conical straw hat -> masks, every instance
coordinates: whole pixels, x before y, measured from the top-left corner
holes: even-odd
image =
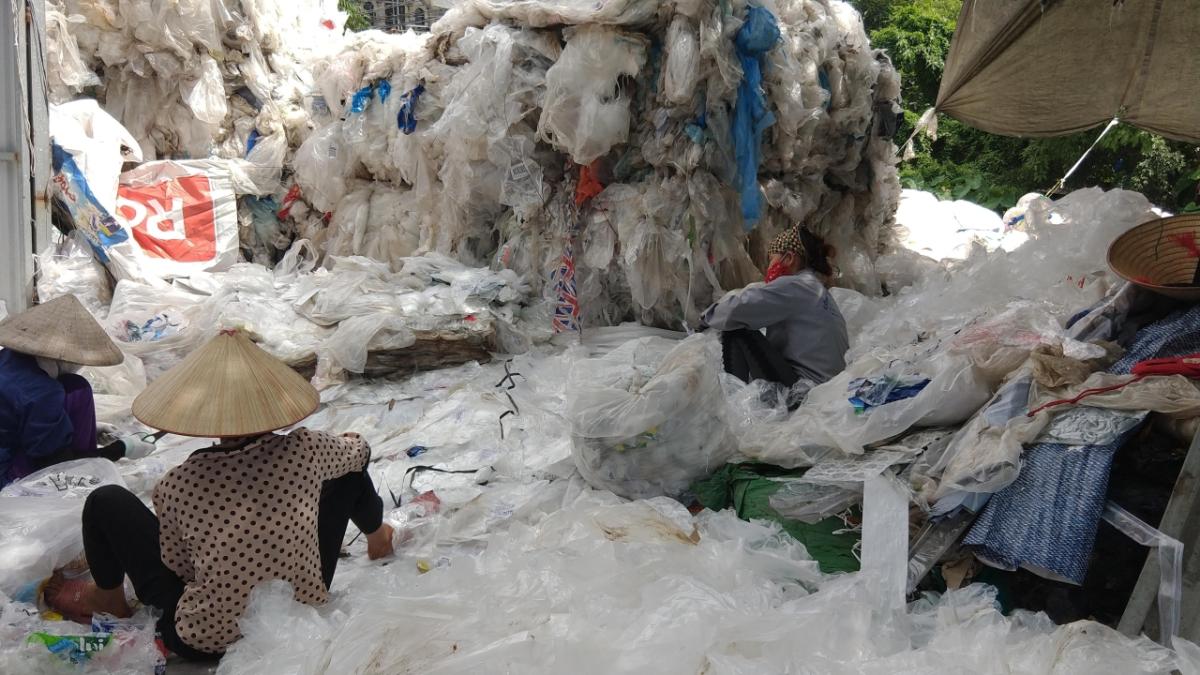
[[[1198,280],[1197,267],[1200,263],[1200,214],[1187,214],[1152,220],[1134,227],[1114,240],[1108,251],[1108,263],[1118,275],[1135,284],[1163,295],[1190,301],[1200,300],[1200,284],[1194,284]]]
[[[99,324],[74,295],[67,294],[38,305],[0,322],[0,346],[27,354],[90,366],[110,366],[122,363],[124,355]]]
[[[319,405],[319,394],[313,386],[285,364],[261,349],[240,332],[223,331],[151,383],[132,403],[133,416],[148,426],[179,435],[206,437],[235,437],[256,435],[292,425],[310,415]]]

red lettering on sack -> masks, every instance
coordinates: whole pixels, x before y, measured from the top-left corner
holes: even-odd
[[[208,177],[200,175],[173,178],[144,186],[121,185],[118,190],[117,217],[129,228],[138,244],[148,256],[186,262],[207,262],[216,259],[216,216]]]

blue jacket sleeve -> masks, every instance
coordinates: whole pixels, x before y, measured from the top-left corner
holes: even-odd
[[[63,449],[69,445],[73,432],[73,425],[65,410],[63,392],[60,387],[57,391],[47,391],[25,401],[25,415],[21,427],[21,449],[28,457],[43,457]]]

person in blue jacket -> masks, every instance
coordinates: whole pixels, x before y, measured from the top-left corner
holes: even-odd
[[[720,330],[725,370],[747,382],[764,379],[791,387],[802,379],[820,385],[844,370],[849,343],[846,322],[827,288],[833,276],[832,262],[834,250],[806,229],[798,226],[781,233],[769,247],[770,260],[763,284],[752,284],[727,296],[706,310],[702,318],[702,327]]]
[[[84,365],[107,366],[121,364],[124,355],[74,295],[65,295],[0,322],[0,402],[0,487],[42,468],[71,459],[100,456],[116,461],[134,446],[143,453],[147,444],[131,439],[124,439],[97,449],[96,415],[92,389],[87,380],[75,372]]]

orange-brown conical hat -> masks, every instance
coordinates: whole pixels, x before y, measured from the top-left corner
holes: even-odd
[[[256,435],[289,426],[312,414],[319,404],[319,394],[311,384],[285,364],[260,348],[240,332],[223,331],[150,384],[133,402],[132,411],[137,419],[148,426],[179,435],[206,437],[236,437]]]
[[[1200,300],[1200,285],[1196,284],[1197,278],[1197,266],[1200,262],[1200,213],[1175,216],[1155,219],[1134,227],[1114,240],[1108,251],[1108,264],[1118,275],[1133,283],[1163,295],[1190,301]]]

